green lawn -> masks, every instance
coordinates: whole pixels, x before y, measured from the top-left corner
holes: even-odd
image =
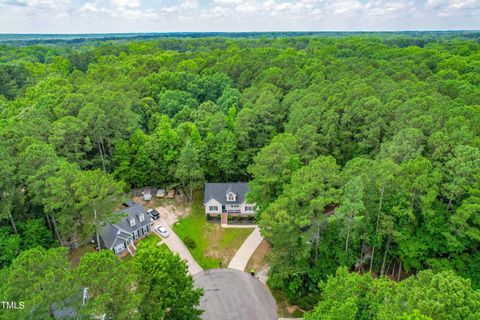
[[[206,269],[226,267],[237,250],[252,231],[254,229],[237,228],[239,229],[224,229],[219,225],[206,221],[204,210],[202,206],[203,193],[200,191],[194,193],[194,201],[191,213],[188,217],[180,220],[173,228],[179,237],[183,240],[188,237],[194,240],[196,245],[193,249],[189,248],[192,255],[202,268]]]
[[[152,232],[151,234],[144,238],[140,240],[138,244],[137,243],[137,248],[141,246],[157,246],[157,244],[162,240]],[[159,246],[162,249],[169,250],[167,246],[163,243]]]

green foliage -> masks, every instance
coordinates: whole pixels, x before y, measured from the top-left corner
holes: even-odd
[[[0,267],[8,266],[15,257],[20,253],[21,247],[21,240],[20,236],[12,234],[12,233],[9,227],[0,227],[0,240],[2,244],[2,249],[0,253]]]
[[[86,316],[93,314],[105,314],[120,319],[135,319],[139,318],[136,308],[138,307],[142,296],[138,290],[131,290],[138,283],[139,273],[132,273],[127,263],[123,263],[111,250],[103,250],[95,253],[88,253],[83,256],[74,272],[75,277],[82,288],[88,288],[89,301],[86,305],[79,308],[81,315]]]
[[[23,250],[36,246],[53,247],[52,233],[60,244],[89,238],[97,230],[92,213],[97,208],[99,223],[109,221],[112,205],[120,201],[120,192],[145,186],[178,187],[191,199],[194,189],[201,188],[204,181],[249,181],[251,191],[246,197],[260,207],[257,220],[265,237],[272,243],[270,284],[304,307],[312,307],[321,292],[319,285],[341,265],[399,279],[424,269],[453,270],[472,280],[472,287],[480,287],[479,231],[480,86],[477,33],[415,33],[403,34],[357,34],[346,37],[337,34],[264,38],[168,39],[54,46],[6,46],[1,47],[0,92],[0,221],[2,242],[7,244],[0,255],[5,267]],[[192,237],[196,240],[195,256],[203,265],[218,266],[218,262],[203,257],[203,237]],[[426,316],[414,309],[402,311],[402,317],[415,319]],[[355,310],[353,300],[343,312]]]
[[[457,276],[451,271],[434,274],[431,270],[423,271],[399,283],[394,282],[385,278],[374,278],[368,273],[363,275],[348,272],[347,268],[339,268],[334,276],[329,277],[326,283],[322,285],[322,292],[320,300],[316,308],[305,316],[305,320],[336,319],[474,319],[479,318],[480,306],[479,299],[480,291],[472,289],[469,281]]]
[[[2,279],[0,283],[0,297],[2,301],[23,301],[25,305],[24,309],[16,310],[13,312],[1,312],[0,319],[27,319],[31,317],[38,319],[51,319],[50,313],[54,307],[59,308],[63,308],[71,297],[79,296],[80,288],[74,284],[74,277],[71,275],[69,262],[67,258],[67,250],[64,248],[50,249],[48,250],[38,247],[24,251],[14,260],[10,266],[1,270],[0,275]]]
[[[135,257],[133,262],[136,266],[140,275],[139,284],[139,291],[145,293],[141,302],[140,313],[143,319],[155,319],[178,320],[200,319],[201,311],[196,308],[202,294],[202,289],[194,289],[192,277],[187,275],[187,267],[186,262],[182,261],[178,256],[157,247],[140,247]]]
[[[39,246],[41,246],[47,249],[54,245],[54,241],[53,234],[46,226],[44,222],[40,219],[31,219],[24,222],[18,224],[19,232],[21,235],[22,241],[21,241],[23,249],[27,249]]]
[[[175,174],[176,178],[178,178],[181,185],[188,193],[188,199],[191,200],[193,199],[192,195],[194,189],[198,188],[202,185],[204,177],[203,170],[201,164],[202,159],[198,147],[189,139],[182,150],[178,160],[177,167]]]
[[[196,244],[194,240],[195,239],[193,239],[188,236],[187,236],[182,239],[182,240],[186,246],[190,249],[194,249],[196,248]]]
[[[202,291],[193,287],[193,279],[187,275],[187,266],[180,258],[161,247],[148,245],[140,245],[137,256],[132,260],[122,262],[111,250],[104,250],[84,255],[76,268],[72,268],[67,258],[67,248],[46,249],[39,247],[25,250],[6,267],[0,270],[0,300],[24,302],[24,309],[0,312],[0,319],[51,319],[53,313],[71,309],[78,317],[89,318],[93,314],[101,314],[118,319],[199,319],[200,312],[197,308]],[[83,303],[83,289],[87,287],[88,299],[87,304]]]
[[[406,314],[410,314],[416,311],[433,319],[477,319],[480,315],[480,291],[472,289],[469,281],[458,276],[452,271],[443,272],[435,274],[428,269],[399,283],[391,293],[386,298],[384,303],[379,311],[379,319],[392,319],[397,315]]]

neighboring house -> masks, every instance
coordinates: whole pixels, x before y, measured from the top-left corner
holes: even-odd
[[[128,251],[132,256],[136,249],[134,242],[135,241],[144,237],[152,232],[151,219],[142,205],[130,202],[126,204],[126,208],[115,213],[124,215],[119,222],[112,224],[107,224],[103,229],[100,235],[100,246],[104,249],[109,249],[118,255],[126,255]]]
[[[248,183],[244,182],[235,182],[233,183],[206,183],[205,186],[204,202],[203,203],[205,207],[205,213],[213,216],[222,215],[222,223],[226,223],[228,215],[236,216],[240,215],[245,216],[254,215],[256,207],[254,203],[246,203],[246,195],[249,191]]]

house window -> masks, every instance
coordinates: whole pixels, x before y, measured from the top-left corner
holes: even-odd
[[[245,211],[253,211],[253,209],[254,211],[253,206],[245,206]]]
[[[115,252],[118,253],[124,250],[125,246],[124,248],[124,244],[119,244],[121,245],[117,245],[115,248]]]
[[[135,225],[136,223],[134,218],[132,217],[129,218],[130,227],[136,226]]]
[[[218,206],[209,206],[209,211],[218,211]]]
[[[236,195],[233,193],[228,193],[227,196],[227,201],[235,201],[236,199]]]
[[[144,214],[142,212],[139,216],[139,221],[142,222],[145,220]]]

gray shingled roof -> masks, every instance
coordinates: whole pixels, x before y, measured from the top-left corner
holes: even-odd
[[[246,193],[250,191],[248,183],[244,182],[235,182],[233,183],[205,183],[204,204],[213,198],[219,202],[223,205],[228,204],[242,204],[245,200]],[[229,192],[233,192],[236,196],[236,201],[226,201],[226,196]]]
[[[125,238],[125,239],[131,236],[131,233],[137,230],[142,228],[150,223],[150,218],[145,209],[141,204],[133,204],[123,210],[116,212],[116,214],[127,214],[127,216],[123,217],[120,221],[114,224],[107,224],[103,229],[100,235],[102,244],[105,247],[110,249],[113,248],[117,241],[116,240],[118,237]],[[129,218],[135,218],[135,224],[132,228],[129,222]],[[140,221],[139,216],[143,213],[144,215],[144,221]]]

